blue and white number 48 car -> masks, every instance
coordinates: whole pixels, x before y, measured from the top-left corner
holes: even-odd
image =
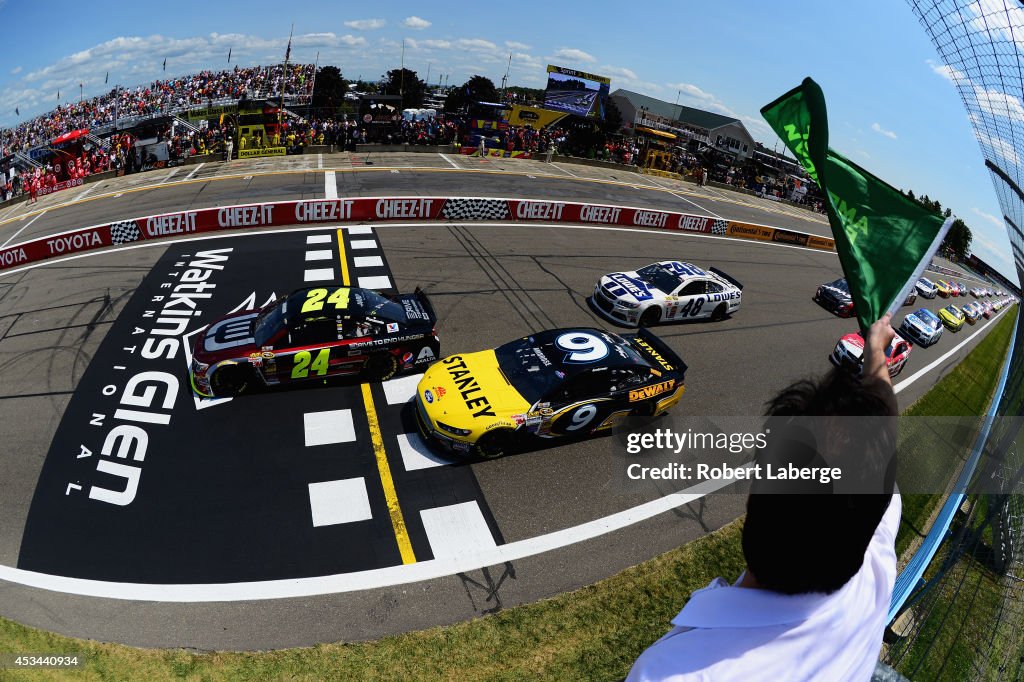
[[[743,285],[722,271],[712,267],[707,271],[692,264],[675,261],[661,261],[633,271],[618,272],[602,276],[594,290],[592,301],[597,310],[610,320],[626,326],[650,326],[665,321],[703,319],[721,320],[740,308]]]

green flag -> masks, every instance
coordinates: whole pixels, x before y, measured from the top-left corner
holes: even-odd
[[[930,261],[952,223],[922,206],[828,147],[828,121],[823,92],[813,80],[806,78],[801,85],[761,109],[761,113],[825,194],[825,205],[842,267],[850,288],[860,326],[864,331],[888,311],[895,311],[903,302]]]

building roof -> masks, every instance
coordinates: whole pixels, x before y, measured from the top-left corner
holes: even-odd
[[[738,119],[720,114],[671,103],[624,89],[619,89],[611,93],[611,97],[621,97],[628,100],[636,109],[645,109],[658,116],[690,124],[711,130],[733,123],[738,123]]]

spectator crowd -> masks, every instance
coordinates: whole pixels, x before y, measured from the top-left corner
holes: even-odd
[[[280,64],[268,67],[259,66],[221,71],[205,71],[175,79],[159,80],[132,88],[115,88],[101,96],[61,105],[51,111],[7,129],[0,130],[0,157],[45,143],[69,131],[113,123],[115,119],[149,114],[166,113],[227,98],[236,99],[246,96],[253,98],[278,96],[282,93],[287,96],[310,96],[313,82],[313,64]]]

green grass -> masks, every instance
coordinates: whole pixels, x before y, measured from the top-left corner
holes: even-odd
[[[70,638],[0,619],[0,651],[85,654],[89,662],[83,671],[34,671],[30,673],[0,672],[0,679],[50,680],[81,679],[127,680],[222,679],[319,680],[323,679],[488,680],[550,679],[555,680],[614,680],[624,677],[635,657],[668,629],[668,624],[694,590],[705,586],[714,576],[736,577],[745,566],[739,541],[743,522],[739,519],[723,528],[596,584],[537,603],[512,608],[473,621],[356,644],[329,644],[271,652],[197,654],[180,650],[150,650]],[[1008,344],[1008,315],[958,367],[911,409],[949,409],[963,398],[979,413],[993,389],[995,372]]]
[[[985,414],[996,386],[1016,318],[1014,311],[1007,311],[1003,316],[963,361],[922,397],[903,412],[906,417],[935,417]],[[897,556],[902,556],[926,524],[928,519],[942,499],[942,495],[922,494],[905,494],[903,498],[903,516],[896,544]]]

